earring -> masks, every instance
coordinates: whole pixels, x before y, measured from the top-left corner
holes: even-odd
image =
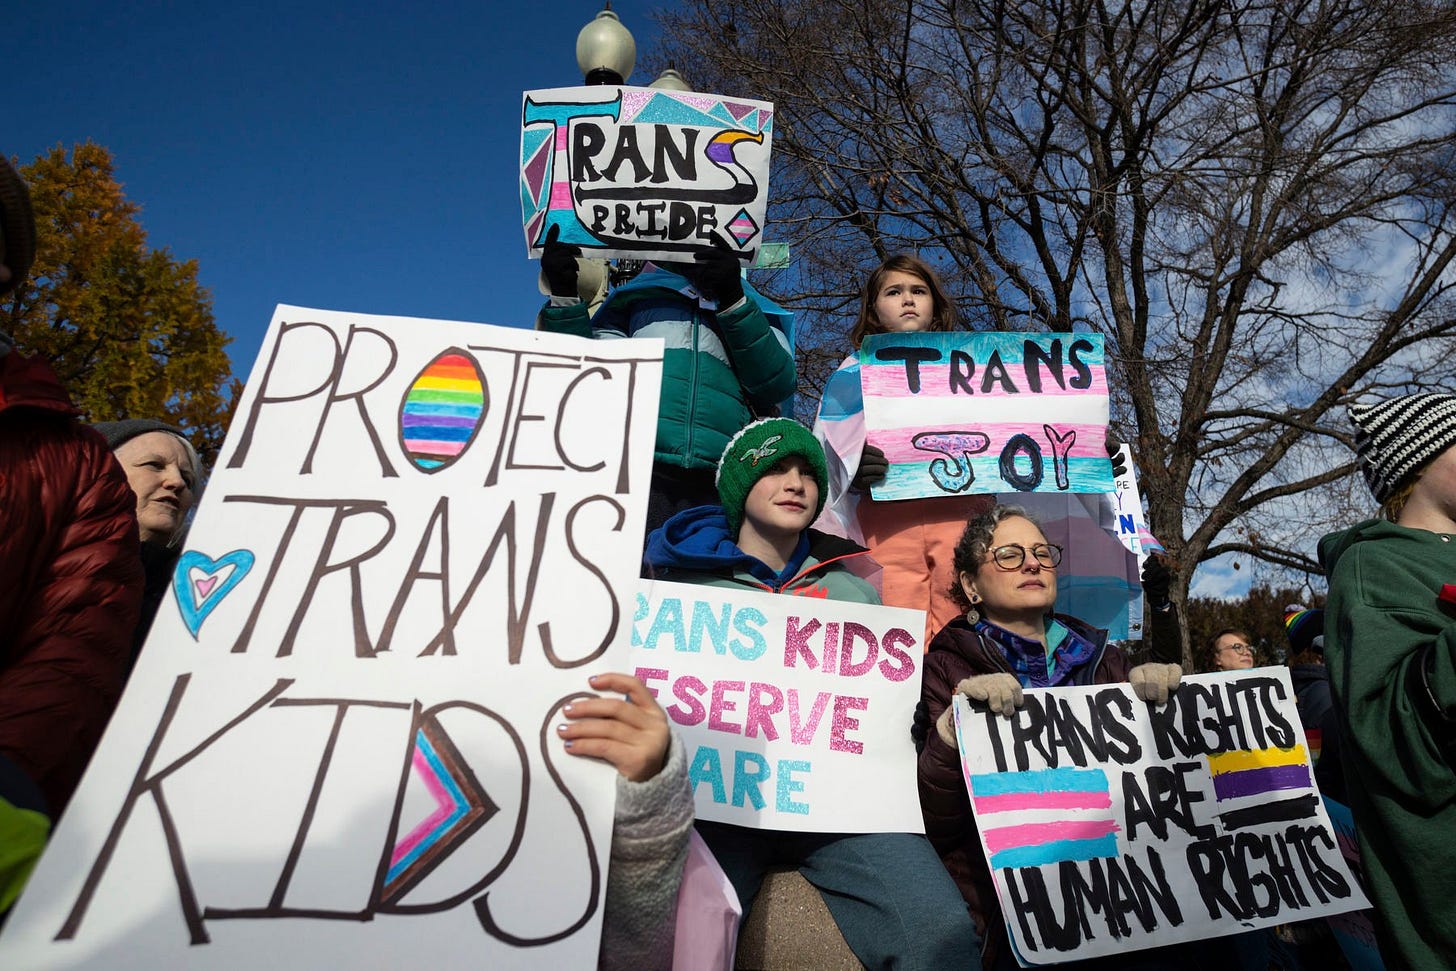
[[[970,599],[970,605],[965,614],[966,619],[968,624],[974,626],[981,618],[976,606],[981,600],[980,596],[976,595]]]

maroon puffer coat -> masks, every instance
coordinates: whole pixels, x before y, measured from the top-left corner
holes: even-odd
[[[949,623],[931,640],[922,670],[922,699],[926,702],[932,727],[918,761],[919,793],[927,835],[968,904],[987,943],[983,953],[984,967],[991,968],[1006,943],[1006,935],[988,864],[982,851],[956,749],[943,742],[933,724],[948,706],[956,685],[965,678],[997,672],[1013,673],[999,646],[977,633],[963,617]],[[1127,682],[1129,664],[1121,649],[1106,645],[1107,633],[1068,616],[1057,615],[1057,621],[1100,648],[1091,662],[1074,671],[1068,684],[1084,685]]]
[[[101,435],[75,421],[77,412],[47,364],[12,353],[0,356],[0,751],[27,772],[45,794],[52,817],[59,816],[75,787],[117,701],[137,619],[143,583],[134,495]]]

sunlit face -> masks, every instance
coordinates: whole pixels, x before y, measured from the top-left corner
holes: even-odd
[[[752,487],[745,502],[744,523],[766,538],[796,535],[808,527],[815,518],[819,489],[808,462],[799,456],[791,455],[775,463]]]
[[[1050,612],[1057,595],[1056,570],[1041,563],[1032,551],[1048,542],[1041,529],[1029,520],[1019,516],[1011,516],[997,524],[990,546],[991,551],[1007,546],[1020,545],[1026,552],[1020,567],[1008,570],[999,567],[991,552],[973,574],[961,572],[960,579],[963,591],[982,614],[993,623]]]
[[[890,271],[883,276],[874,306],[876,318],[882,331],[890,333],[926,331],[931,325],[934,313],[934,300],[929,284],[919,276],[900,271]]]
[[[1254,664],[1253,650],[1242,635],[1237,633],[1229,633],[1221,636],[1215,642],[1213,654],[1213,665],[1215,670],[1242,670],[1252,668]]]
[[[128,483],[137,498],[137,516],[142,541],[168,543],[177,532],[192,504],[194,497],[195,474],[186,450],[178,437],[166,432],[154,431],[136,436],[121,444],[114,453],[126,473]]]

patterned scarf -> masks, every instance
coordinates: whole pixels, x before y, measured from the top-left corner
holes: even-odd
[[[1070,683],[1074,673],[1091,660],[1096,651],[1095,645],[1054,619],[1049,619],[1047,626],[1047,648],[1035,640],[1022,637],[982,618],[974,626],[974,630],[997,645],[1023,687],[1051,687]]]

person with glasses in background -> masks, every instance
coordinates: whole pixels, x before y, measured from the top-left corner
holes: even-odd
[[[1008,718],[1022,702],[1024,688],[1130,682],[1138,698],[1164,704],[1182,676],[1177,664],[1149,663],[1132,667],[1122,650],[1107,643],[1108,633],[1073,617],[1053,613],[1062,548],[1048,542],[1040,527],[1019,506],[999,505],[969,520],[954,551],[955,584],[951,591],[966,613],[943,627],[931,642],[922,671],[922,700],[928,720],[917,722],[919,793],[928,837],[972,910],[986,943],[982,956],[984,968],[1015,967],[987,861],[982,853],[960,764],[950,699],[956,691]],[[1156,962],[1158,952],[1145,952],[1126,967],[1142,966],[1143,955]]]
[[[1255,652],[1250,642],[1254,639],[1247,632],[1240,628],[1231,627],[1218,630],[1206,641],[1203,654],[1203,670],[1207,672],[1246,670],[1255,666]]]

